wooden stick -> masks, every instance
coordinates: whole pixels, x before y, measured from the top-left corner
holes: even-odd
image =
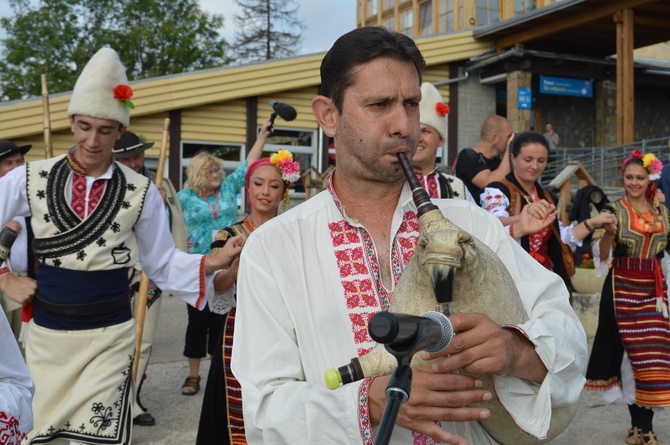
[[[139,364],[139,360],[141,352],[141,346],[146,310],[150,280],[143,270],[141,276],[135,312],[136,332],[136,338],[135,353],[132,370],[134,381],[137,381],[137,375]],[[167,142],[169,131],[169,118],[165,118],[159,158],[158,167],[156,175],[155,184],[158,187],[162,185],[163,173],[167,151]]]
[[[49,99],[47,87],[47,81],[46,74],[41,74],[42,92],[43,113],[44,121],[44,129],[45,155],[47,159],[52,157],[53,153],[52,152],[51,129],[50,124],[50,118]]]
[[[163,171],[165,166],[165,162],[167,154],[167,142],[169,134],[170,119],[165,117],[162,138],[156,177],[155,182],[156,186],[158,187],[162,185],[163,175]]]

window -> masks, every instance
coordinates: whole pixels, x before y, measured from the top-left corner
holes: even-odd
[[[384,11],[394,8],[395,4],[395,0],[384,0],[384,8],[383,6]]]
[[[419,24],[419,33],[421,36],[425,36],[433,34],[432,19],[432,1],[427,1],[420,4],[419,7],[419,15],[420,19]]]
[[[521,15],[533,10],[537,8],[537,0],[514,0],[514,11],[515,15]]]
[[[476,5],[476,26],[484,26],[494,24],[500,22],[500,7],[499,0],[477,0]]]
[[[369,17],[377,15],[377,6],[378,0],[367,0],[367,17]]]
[[[395,31],[395,16],[389,16],[383,20],[383,26],[386,28],[390,31]]]
[[[289,150],[293,155],[295,161],[299,162],[300,166],[302,172],[306,171],[310,166],[315,165],[317,145],[316,131],[310,130],[292,130],[276,128],[265,144],[262,156],[267,156],[281,149]],[[301,177],[289,191],[291,197],[304,197],[304,186]]]
[[[440,0],[439,11],[440,16],[439,19],[440,20],[439,27],[439,32],[447,32],[455,30],[454,23],[454,0]]]
[[[400,32],[408,36],[412,36],[412,24],[413,18],[412,9],[408,9],[401,12],[400,19]]]

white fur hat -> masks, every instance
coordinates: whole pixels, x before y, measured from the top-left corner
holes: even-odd
[[[135,108],[130,100],[132,96],[132,89],[128,84],[125,68],[122,64],[116,51],[110,48],[101,48],[88,62],[82,71],[74,87],[68,110],[68,116],[83,115],[97,118],[117,121],[124,126],[129,126],[130,108]]]
[[[430,126],[435,129],[444,141],[446,141],[447,120],[446,116],[449,111],[449,107],[444,102],[442,97],[433,84],[425,82],[421,85],[422,98],[420,102],[420,123],[426,125]]]

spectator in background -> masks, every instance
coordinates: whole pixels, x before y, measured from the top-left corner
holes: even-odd
[[[202,152],[193,157],[187,169],[187,186],[178,193],[188,233],[188,247],[189,253],[209,254],[214,235],[220,230],[237,222],[238,214],[237,195],[243,186],[248,165],[259,159],[266,141],[271,132],[271,123],[268,117],[259,133],[256,142],[250,150],[246,160],[231,174],[226,176],[223,170],[223,161],[207,152]],[[182,386],[182,395],[195,395],[200,389],[200,377],[199,372],[201,359],[208,353],[212,355],[221,335],[225,316],[213,313],[207,305],[201,312],[187,305],[188,317],[184,354],[189,360],[189,373]]]
[[[555,153],[560,142],[560,139],[558,133],[554,132],[552,124],[548,123],[545,126],[545,131],[544,136],[546,139],[549,147],[550,153]]]
[[[552,124],[548,123],[545,126],[545,131],[544,136],[547,142],[549,149],[549,156],[548,163],[551,164],[555,163],[557,155],[557,148],[560,142],[560,139],[558,133],[555,133],[553,129]]]
[[[418,148],[412,160],[413,166],[420,183],[427,191],[431,198],[454,198],[467,199],[474,202],[462,180],[454,176],[439,171],[436,164],[437,150],[441,145],[445,151],[446,139],[448,106],[444,102],[439,92],[433,84],[425,82],[421,85],[422,95],[420,106],[420,116],[421,130]]]
[[[480,141],[474,148],[468,148],[461,150],[457,158],[455,169],[456,176],[464,182],[477,205],[481,205],[480,196],[484,188],[492,182],[502,180],[510,171],[510,166],[508,146],[513,134],[512,127],[508,120],[503,117],[495,115],[486,119],[482,125]]]

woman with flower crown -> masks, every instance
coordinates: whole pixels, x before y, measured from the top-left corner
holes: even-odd
[[[212,358],[204,396],[196,445],[246,444],[242,411],[241,388],[230,369],[234,322],[236,310],[235,305],[238,258],[231,265],[230,269],[219,272],[215,278],[214,285],[216,291],[226,296],[225,300],[229,303],[229,307],[212,308],[213,311],[227,313],[222,338]],[[244,220],[222,230],[215,235],[211,248],[212,253],[218,252],[232,236],[242,234],[248,236],[258,227],[277,215],[280,202],[286,209],[289,199],[289,186],[300,178],[300,166],[288,150],[280,150],[268,158],[261,158],[249,166],[245,178],[250,213]]]
[[[187,243],[189,253],[209,254],[214,234],[237,221],[238,214],[237,196],[243,186],[248,166],[260,158],[265,144],[272,131],[272,121],[269,117],[260,129],[256,141],[249,151],[247,157],[235,171],[228,175],[224,173],[222,160],[207,152],[202,152],[193,157],[187,169],[187,184],[178,194],[189,237]],[[188,321],[185,337],[184,356],[188,358],[189,374],[182,385],[182,394],[188,396],[195,395],[200,389],[200,378],[199,374],[201,359],[208,354],[213,354],[224,323],[224,317],[212,312],[207,305],[201,312],[187,305]]]
[[[615,215],[617,223],[595,233],[593,247],[597,275],[607,274],[601,296],[598,326],[587,371],[587,389],[604,391],[603,398],[611,402],[623,398],[628,405],[631,423],[625,443],[629,445],[661,445],[653,430],[652,423],[655,408],[670,406],[670,326],[668,316],[667,278],[664,274],[660,262],[668,248],[668,236],[670,232],[668,209],[656,201],[656,180],[660,175],[662,164],[653,154],[643,154],[635,149],[622,165],[624,195],[620,200],[607,204],[602,211]]]

